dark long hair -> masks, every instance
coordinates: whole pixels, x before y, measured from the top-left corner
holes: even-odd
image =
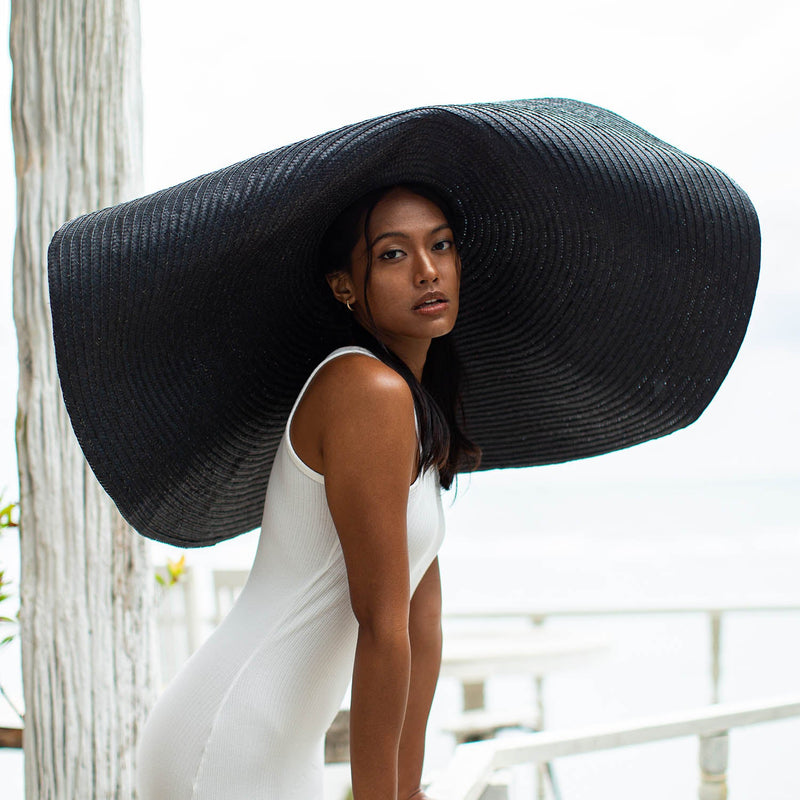
[[[398,356],[352,318],[352,342],[366,348],[403,377],[411,390],[419,427],[420,449],[420,472],[431,466],[438,467],[441,486],[446,489],[450,488],[457,473],[477,469],[482,451],[465,434],[460,390],[462,369],[450,334],[432,339],[420,382]],[[425,184],[405,183],[380,188],[365,194],[341,212],[324,234],[320,251],[320,267],[324,274],[351,271],[351,254],[362,236],[367,246],[367,261],[365,277],[365,309],[368,319],[372,320],[367,294],[372,265],[372,251],[369,238],[369,223],[374,206],[392,189],[403,188],[432,202],[440,209],[455,233],[454,218],[446,199]]]

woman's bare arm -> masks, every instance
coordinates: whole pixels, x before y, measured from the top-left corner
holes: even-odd
[[[442,642],[441,617],[441,584],[437,557],[433,561],[415,590],[410,606],[409,629],[411,648],[411,670],[408,699],[400,743],[398,775],[398,800],[406,800],[420,789],[427,723],[440,669]],[[420,793],[413,798],[423,798],[424,794]]]
[[[359,626],[353,677],[350,723],[351,761],[354,800],[397,800],[398,752],[408,696],[411,662],[409,631],[410,598],[406,522],[409,485],[414,475],[417,449],[412,396],[402,377],[380,362],[363,356],[337,359],[326,369],[321,444],[327,500],[341,543],[347,570],[351,602]]]

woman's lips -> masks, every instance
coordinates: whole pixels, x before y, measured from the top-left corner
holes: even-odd
[[[422,314],[431,315],[440,313],[446,309],[448,304],[448,300],[436,299],[436,300],[425,302],[417,306],[415,306],[413,310]]]

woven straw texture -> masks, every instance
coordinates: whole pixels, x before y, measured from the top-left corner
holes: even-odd
[[[315,261],[321,236],[342,207],[372,188],[407,181],[426,182],[452,198],[463,265],[461,311],[454,334],[466,373],[464,405],[469,435],[483,448],[482,469],[548,464],[609,452],[670,433],[695,421],[716,393],[742,342],[755,294],[760,246],[757,216],[745,193],[719,170],[674,148],[606,110],[572,100],[547,99],[416,109],[366,121],[279,149],[140,199],[72,220],[57,232],[49,249],[49,273],[55,345],[64,398],[76,435],[95,473],[124,516],[144,535],[183,546],[211,544],[259,526],[270,467],[294,398],[314,366],[348,337],[346,311],[333,300]]]

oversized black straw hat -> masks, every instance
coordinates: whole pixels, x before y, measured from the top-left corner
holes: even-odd
[[[715,395],[743,339],[755,293],[760,247],[757,217],[746,195],[726,175],[606,110],[572,100],[544,99],[415,109],[359,123],[278,149],[137,200],[74,219],[58,230],[49,249],[49,275],[56,354],[64,399],[80,444],[95,474],[129,522],[145,536],[184,546],[211,544],[259,526],[271,464],[293,401],[314,365],[349,336],[346,311],[332,299],[317,263],[319,240],[343,207],[373,188],[411,181],[427,184],[446,198],[454,216],[463,265],[461,311],[454,335],[465,369],[464,406],[467,432],[483,449],[482,469],[549,464],[604,453],[670,433],[694,421]]]

